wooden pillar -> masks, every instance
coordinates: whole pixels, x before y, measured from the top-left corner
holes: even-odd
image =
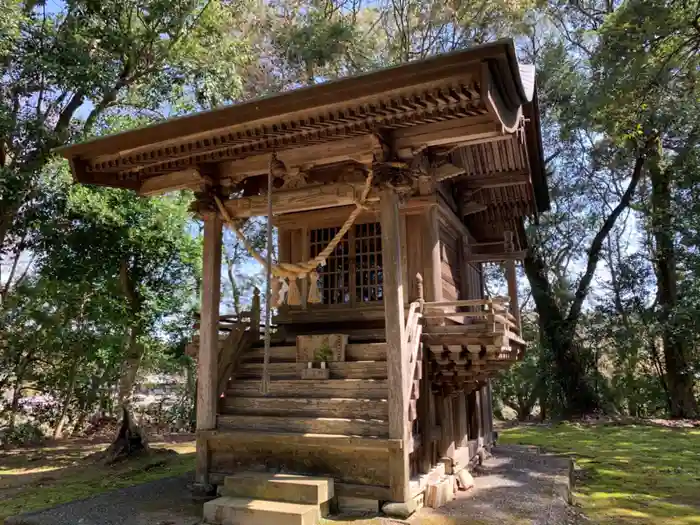
[[[491,383],[488,379],[483,389],[483,394],[482,396],[485,409],[484,417],[485,421],[485,442],[489,444],[493,443],[493,415],[492,392]]]
[[[250,340],[253,342],[260,341],[261,317],[260,290],[255,286],[251,305],[251,312],[249,332],[250,332]]]
[[[409,500],[409,473],[408,450],[409,427],[408,418],[408,398],[404,395],[409,379],[407,375],[407,361],[405,357],[404,338],[405,327],[404,312],[404,301],[399,214],[397,194],[391,188],[386,188],[381,191],[380,202],[380,212],[383,266],[383,299],[385,311],[385,325],[387,344],[388,398],[389,418],[389,438],[401,441],[402,447],[391,447],[389,454],[389,467],[391,496],[393,501],[402,502]]]
[[[474,409],[475,413],[476,433],[476,437],[479,446],[483,446],[483,414],[482,410],[481,389],[475,389],[474,394]]]
[[[521,329],[521,324],[520,311],[518,301],[518,291],[516,269],[514,260],[510,260],[506,262],[506,275],[510,300],[510,307],[511,313],[515,318],[515,323],[519,333]]]
[[[457,447],[461,447],[466,445],[468,440],[467,411],[466,395],[464,391],[459,391],[454,403],[455,413],[455,438]]]
[[[424,273],[423,273],[425,292],[425,298],[427,302],[437,302],[442,301],[442,287],[440,243],[439,230],[438,205],[436,204],[427,209],[424,216],[423,236],[423,249]]]
[[[196,425],[197,431],[213,430],[216,426],[217,386],[218,372],[217,368],[219,351],[218,336],[222,242],[222,222],[217,213],[207,212],[203,214],[204,230],[201,307],[200,341],[197,367],[197,392]],[[202,447],[206,449],[206,440],[197,440],[197,448],[196,483],[203,485],[208,484],[208,455],[206,450],[198,450]]]
[[[441,430],[441,436],[439,448],[439,453],[443,461],[447,461],[447,465],[451,468],[453,457],[454,459],[455,446],[454,412],[452,398],[448,396],[442,396],[438,398],[439,416],[439,423]]]

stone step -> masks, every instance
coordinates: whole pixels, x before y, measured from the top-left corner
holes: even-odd
[[[204,508],[204,520],[207,524],[216,525],[317,525],[321,515],[319,505],[309,505],[265,500],[249,498],[238,498],[224,496],[205,503]]]
[[[329,362],[327,365],[330,371],[330,379],[387,379],[387,362],[363,361],[361,362]],[[306,367],[306,363],[273,363],[268,364],[268,370],[271,378],[286,378],[295,379],[300,377],[301,369]],[[263,367],[263,363],[254,363],[246,362],[239,365],[237,371],[236,378],[258,378],[262,377]]]
[[[387,352],[387,343],[353,343],[346,346],[346,361],[385,361]],[[274,346],[270,348],[270,362],[296,362],[296,346],[292,345]],[[262,362],[264,358],[264,349],[260,347],[255,347],[245,352],[242,357],[242,362]]]
[[[358,419],[388,419],[388,402],[383,400],[355,399],[351,398],[309,399],[296,398],[248,397],[226,397],[223,401],[223,414],[263,415],[280,415],[304,417],[332,417]]]
[[[305,476],[278,473],[274,474],[262,472],[240,472],[225,478],[224,484],[220,489],[220,495],[239,498],[252,498],[310,505],[325,505],[334,495],[334,483],[332,478]]]
[[[309,418],[270,416],[226,415],[219,415],[217,419],[217,429],[222,431],[229,430],[247,430],[263,432],[285,432],[375,437],[388,437],[388,421],[363,419],[331,418]]]
[[[299,380],[276,380],[270,382],[267,396],[281,398],[350,398],[373,399],[388,399],[388,380],[360,379]],[[226,396],[262,397],[260,380],[236,380],[230,386],[226,393]]]

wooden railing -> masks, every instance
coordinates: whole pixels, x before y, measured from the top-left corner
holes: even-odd
[[[485,323],[491,326],[494,332],[503,331],[518,337],[520,336],[520,328],[515,317],[510,313],[509,308],[510,299],[506,297],[493,297],[495,298],[466,300],[431,302],[426,302],[423,306],[423,318],[437,320],[443,325],[445,320],[460,321],[464,324],[473,323]],[[463,311],[446,311],[446,309],[467,309]]]
[[[229,378],[235,376],[236,368],[243,350],[261,339],[264,333],[264,324],[261,324],[260,313],[260,291],[255,287],[250,310],[235,314],[219,315],[218,330],[220,334],[219,341],[217,390],[220,394],[225,391]],[[192,357],[197,358],[196,352],[199,347],[199,336],[195,335],[186,352]],[[194,325],[195,330],[200,328],[200,323],[198,319]]]
[[[422,331],[423,287],[422,278],[419,273],[417,276],[419,295],[418,299],[410,304],[406,322],[402,347],[405,351],[405,355],[404,359],[408,362],[408,368],[406,376],[406,382],[404,385],[404,396],[409,399],[409,422],[413,422],[417,418],[416,401],[419,396],[419,383],[422,376],[422,366],[421,339]]]

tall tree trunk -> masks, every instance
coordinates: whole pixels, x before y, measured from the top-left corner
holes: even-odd
[[[650,164],[652,193],[651,197],[652,209],[651,222],[656,251],[655,256],[655,268],[658,290],[659,320],[662,330],[663,350],[666,368],[666,382],[670,399],[671,416],[675,418],[694,418],[699,412],[693,389],[694,383],[684,329],[677,316],[678,300],[678,282],[676,252],[674,241],[674,231],[671,208],[672,199],[671,172],[660,165],[660,154]]]
[[[565,416],[579,416],[591,412],[598,407],[594,391],[586,378],[584,366],[574,346],[574,336],[575,324],[565,319],[554,298],[554,293],[551,289],[543,262],[535,255],[528,252],[523,264],[525,272],[528,277],[537,309],[539,320],[540,336],[545,347],[551,352],[555,369],[554,380],[558,386],[564,398],[564,404],[563,411]]]

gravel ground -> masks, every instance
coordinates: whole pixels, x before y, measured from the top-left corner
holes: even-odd
[[[191,494],[187,486],[191,481],[191,475],[163,479],[106,493],[94,497],[65,504],[45,510],[25,514],[6,519],[3,525],[195,525],[201,520],[202,504],[193,503]]]
[[[536,447],[501,446],[494,448],[493,453],[475,473],[475,487],[470,491],[458,493],[457,499],[439,509],[422,509],[410,519],[410,524],[433,525],[561,525],[581,522],[573,508],[565,503],[568,474],[568,459],[539,453]],[[56,507],[7,519],[4,525],[196,525],[200,521],[202,504],[193,502],[187,486],[191,480],[191,476],[178,476],[118,490]],[[402,523],[378,517],[361,522],[371,524]],[[346,523],[341,517],[329,523]]]
[[[491,456],[474,473],[475,487],[467,492],[458,492],[456,499],[439,509],[423,508],[410,519],[411,524],[440,525],[517,525],[533,524],[540,525],[560,525],[579,522],[580,518],[565,501],[567,488],[569,459],[540,453],[536,447],[512,446],[499,446],[494,448]]]

